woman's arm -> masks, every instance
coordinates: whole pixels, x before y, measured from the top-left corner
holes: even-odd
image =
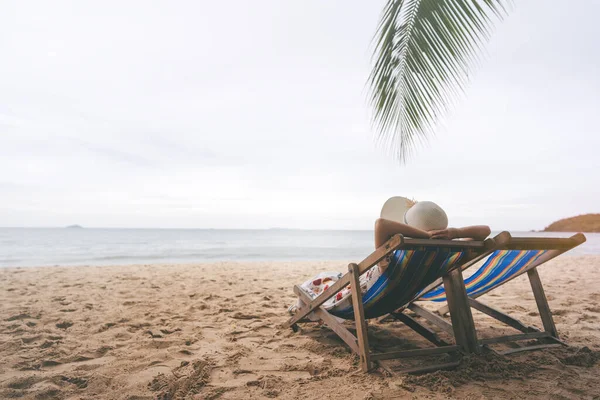
[[[379,248],[381,246],[394,235],[399,234],[413,238],[423,238],[428,239],[431,235],[427,232],[411,226],[393,221],[380,218],[375,221],[375,248]]]
[[[448,228],[443,230],[431,231],[429,232],[431,239],[451,239],[467,238],[475,240],[483,240],[489,236],[491,232],[489,226],[481,225],[471,226],[459,228]]]

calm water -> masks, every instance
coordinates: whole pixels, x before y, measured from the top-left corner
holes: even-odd
[[[277,230],[216,230],[172,229],[85,229],[49,228],[0,228],[0,266],[91,265],[145,263],[166,263],[203,262],[221,260],[238,260],[242,261],[265,260],[281,261],[286,260],[361,260],[373,250],[372,231]],[[587,242],[566,254],[574,255],[589,254],[600,254],[600,234],[587,234]],[[535,236],[564,237],[571,234],[513,232],[513,236]]]

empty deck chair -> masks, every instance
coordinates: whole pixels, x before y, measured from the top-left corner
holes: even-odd
[[[359,356],[362,370],[369,371],[373,361],[389,371],[384,360],[432,354],[458,352],[477,352],[479,349],[473,321],[464,286],[461,270],[476,263],[504,245],[509,235],[501,234],[495,238],[484,241],[463,241],[406,239],[401,235],[396,235],[359,264],[349,264],[349,271],[334,284],[314,299],[299,286],[294,286],[294,291],[299,297],[301,305],[286,325],[295,329],[297,323],[305,322],[308,314],[313,313],[331,329]],[[450,310],[452,324],[446,322],[457,344],[452,345],[434,338],[428,329],[413,323],[412,319],[404,318],[403,322],[438,346],[434,348],[374,353],[368,344],[366,319],[385,315],[413,302],[419,294],[439,284],[442,279]],[[359,277],[391,253],[392,259],[384,274],[363,294],[359,289]],[[334,307],[327,310],[322,306],[326,301],[334,296],[347,285],[351,285],[351,305],[346,302],[344,307]],[[420,372],[459,365],[453,362],[418,368],[410,372]],[[356,336],[335,318],[354,319],[356,330]]]
[[[497,343],[536,339],[538,343],[534,345],[517,347],[499,353],[506,354],[563,345],[559,338],[545,294],[536,268],[551,259],[583,243],[586,239],[584,235],[579,233],[569,238],[513,238],[507,233],[503,233],[505,236],[504,243],[488,257],[478,270],[464,280],[469,306],[518,330],[519,334],[482,339],[477,342],[481,345],[489,345]],[[544,330],[525,325],[514,318],[477,300],[477,298],[527,272]],[[451,332],[448,322],[413,302],[405,307],[447,332]],[[417,296],[415,300],[441,302],[446,301],[446,290],[439,279],[431,290],[427,289]],[[399,314],[404,310],[398,310],[390,315],[404,321],[407,316]],[[448,305],[438,309],[438,314],[443,315],[448,312]]]

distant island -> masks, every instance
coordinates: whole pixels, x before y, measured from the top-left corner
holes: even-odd
[[[68,229],[73,229],[71,228],[79,229],[83,228],[82,226],[78,225],[70,225],[65,227]]]
[[[586,214],[568,218],[562,219],[551,224],[543,230],[546,232],[600,232],[600,214]]]

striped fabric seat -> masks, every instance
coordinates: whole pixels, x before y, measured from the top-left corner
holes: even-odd
[[[477,296],[485,293],[501,285],[507,281],[521,274],[527,270],[527,267],[537,260],[541,256],[548,250],[499,250],[492,253],[478,270],[469,277],[464,280],[467,293],[470,296]],[[418,300],[423,300],[441,302],[446,300],[445,292],[442,284],[425,294],[418,296]]]
[[[445,274],[449,269],[459,262],[464,253],[460,251],[439,248],[434,250],[429,249],[409,250],[398,250],[393,253],[389,266],[386,270],[368,290],[363,296],[364,313],[366,318],[375,318],[391,312],[413,300],[424,288]],[[353,307],[351,305],[341,309],[334,308],[328,311],[333,315],[345,319],[354,319]]]

